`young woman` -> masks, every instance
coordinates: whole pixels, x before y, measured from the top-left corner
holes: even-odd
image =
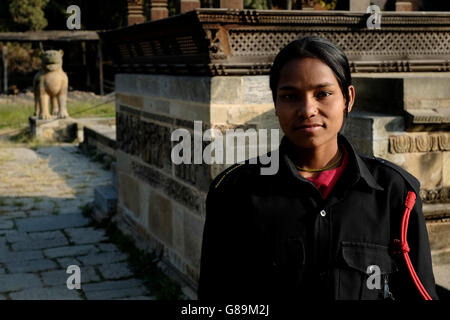
[[[211,185],[206,202],[207,213],[204,229],[198,295],[200,300],[231,300],[318,299],[422,299],[424,289],[429,298],[437,299],[426,226],[422,212],[418,180],[396,165],[378,158],[361,156],[340,132],[345,118],[352,108],[355,97],[348,61],[343,51],[325,38],[307,37],[291,43],[281,50],[275,59],[270,74],[270,83],[277,117],[284,134],[278,151],[279,169],[275,175],[260,175],[260,165],[236,164],[218,175]],[[406,200],[415,194],[417,198],[410,214],[406,236],[401,232]],[[405,254],[409,257],[423,290],[419,286],[405,259]]]

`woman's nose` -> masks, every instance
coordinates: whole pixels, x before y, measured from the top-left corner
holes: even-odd
[[[313,98],[311,97],[305,97],[300,101],[298,110],[297,115],[303,118],[309,118],[315,116],[317,113],[317,107],[315,102]]]

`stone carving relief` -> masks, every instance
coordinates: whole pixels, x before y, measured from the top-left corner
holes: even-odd
[[[429,135],[427,134],[413,136],[407,135],[389,136],[389,153],[402,153],[419,152],[442,151],[450,151],[450,134],[442,133]]]
[[[450,188],[448,187],[442,187],[444,188],[430,189],[421,189],[420,192],[420,196],[424,204],[425,203],[449,203],[450,201]]]

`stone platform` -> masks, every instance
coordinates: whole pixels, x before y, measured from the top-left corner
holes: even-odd
[[[106,127],[111,127],[115,126],[115,118],[73,118],[42,120],[33,116],[29,118],[30,136],[40,140],[58,142],[72,142],[76,140],[79,142],[83,142],[84,138],[84,126],[94,126],[98,125]]]

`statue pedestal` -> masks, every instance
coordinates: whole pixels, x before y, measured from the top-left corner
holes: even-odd
[[[36,138],[42,140],[48,141],[63,142],[71,142],[78,138],[78,128],[76,120],[72,118],[58,119],[53,119],[45,120],[39,119],[34,116],[29,117],[30,134],[32,138]]]
[[[34,116],[29,117],[30,134],[32,138],[34,138],[45,141],[54,142],[73,142],[76,140],[81,143],[84,139],[84,134],[83,130],[86,125],[99,125],[108,126],[115,125],[115,118],[79,118],[75,119],[70,117],[62,119],[58,118],[47,120],[38,119]]]

